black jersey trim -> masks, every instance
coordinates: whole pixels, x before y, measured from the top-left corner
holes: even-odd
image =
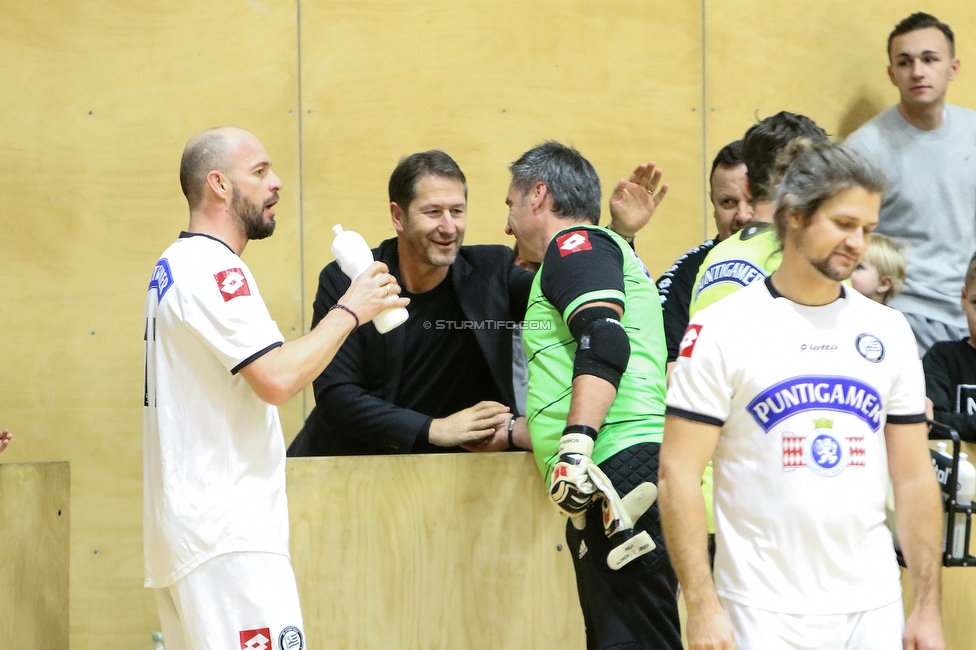
[[[231,370],[231,374],[236,375],[242,369],[254,361],[272,350],[283,345],[283,342],[276,342],[250,356],[241,362]]]
[[[234,254],[237,255],[230,246],[221,240],[217,238],[205,233],[201,233],[182,231],[179,236],[179,239],[184,239],[192,237],[203,237],[208,238],[223,245]]]
[[[718,418],[670,406],[666,406],[665,415],[680,417],[680,418],[714,426],[721,427],[724,425],[724,421]]]
[[[890,414],[888,415],[886,421],[888,423],[899,425],[905,425],[923,423],[927,421],[927,416],[923,413],[919,414],[902,415]]]
[[[789,300],[789,299],[782,295],[775,287],[772,282],[772,275],[770,274],[764,278],[764,283],[772,298],[783,298]],[[844,285],[840,284],[840,291],[838,299],[846,299],[847,297],[846,291]]]

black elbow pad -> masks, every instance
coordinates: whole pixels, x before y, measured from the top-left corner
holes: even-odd
[[[630,358],[630,345],[629,338],[616,312],[608,307],[598,306],[583,309],[574,316],[569,326],[570,330],[577,342],[577,350],[574,362],[574,378],[581,375],[591,375],[599,377],[609,382],[617,389]]]

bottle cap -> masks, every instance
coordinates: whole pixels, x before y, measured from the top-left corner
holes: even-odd
[[[163,641],[163,634],[160,632],[156,632],[152,634],[152,641],[156,643],[162,643]]]

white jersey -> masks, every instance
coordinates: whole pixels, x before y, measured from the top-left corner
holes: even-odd
[[[288,517],[285,490],[285,451],[278,410],[258,397],[238,370],[284,341],[263,302],[254,279],[244,262],[223,243],[209,236],[184,234],[163,253],[155,268],[146,299],[146,374],[144,420],[144,535],[146,587],[168,587],[207,560],[221,554],[239,551],[263,551],[288,555]]]
[[[854,613],[888,605],[900,598],[900,581],[891,536],[885,525],[885,500],[888,477],[884,429],[886,422],[906,424],[924,421],[924,380],[913,335],[903,315],[844,288],[844,297],[822,307],[801,306],[777,294],[769,279],[749,286],[696,314],[689,323],[667,396],[668,414],[722,427],[713,458],[717,553],[714,574],[717,592],[723,598],[765,610],[808,615]]]

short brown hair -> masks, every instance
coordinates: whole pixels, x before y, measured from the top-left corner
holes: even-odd
[[[901,35],[923,29],[932,28],[939,29],[946,37],[949,47],[950,58],[955,56],[954,37],[953,31],[947,24],[940,21],[934,16],[930,14],[922,12],[915,12],[898,23],[888,37],[887,46],[887,53],[891,61],[891,46],[894,38]]]

